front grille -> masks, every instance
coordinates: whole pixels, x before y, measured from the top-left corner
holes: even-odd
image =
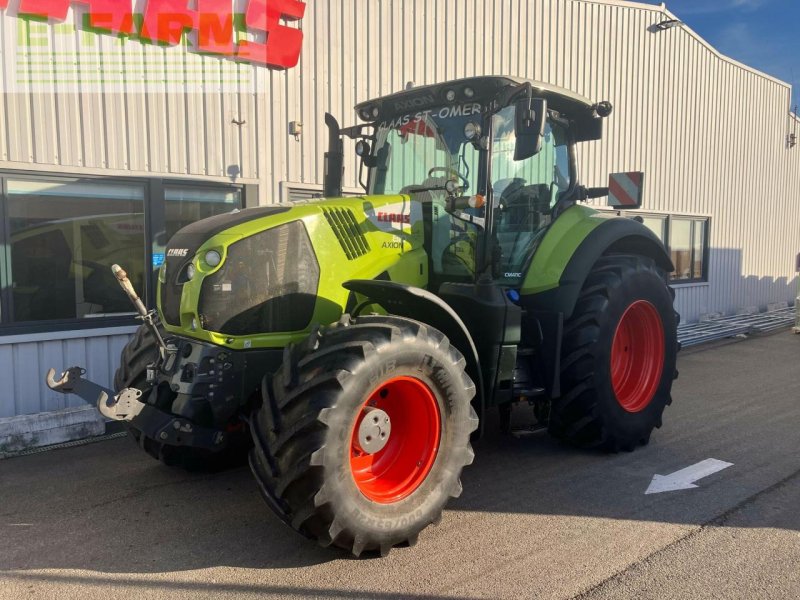
[[[348,259],[352,260],[366,254],[370,251],[370,247],[351,210],[338,208],[323,208],[323,212]]]
[[[199,303],[201,326],[207,330],[232,335],[297,331],[305,329],[313,316],[319,279],[319,266],[306,230],[301,221],[295,221],[246,238],[231,245],[222,267],[203,281]]]

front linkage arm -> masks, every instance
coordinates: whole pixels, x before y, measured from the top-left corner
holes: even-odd
[[[50,389],[61,393],[77,395],[89,404],[96,405],[103,416],[113,420],[130,421],[140,413],[145,405],[140,399],[142,395],[141,389],[127,388],[116,394],[113,390],[82,378],[86,370],[78,366],[68,368],[57,380],[55,369],[49,369],[46,375],[46,383]],[[158,317],[156,311],[148,311],[136,292],[125,271],[118,265],[114,264],[111,268],[112,272],[138,312],[138,318],[144,322],[158,343],[160,354],[159,362],[148,368],[148,381],[155,378],[156,371],[175,354],[175,349],[166,344],[158,328]]]

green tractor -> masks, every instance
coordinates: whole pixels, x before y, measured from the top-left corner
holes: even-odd
[[[362,124],[341,130],[333,116],[325,115],[330,138],[325,160],[324,199],[252,208],[205,219],[180,230],[169,242],[159,280],[157,317],[138,306],[146,322],[123,351],[114,391],[101,392],[100,410],[126,422],[143,449],[168,463],[223,463],[248,447],[250,465],[265,502],[290,527],[322,544],[342,547],[358,555],[416,541],[419,531],[438,520],[448,500],[461,494],[460,473],[474,459],[470,441],[480,434],[488,410],[499,410],[504,430],[513,403],[528,402],[542,427],[574,446],[617,452],[646,444],[669,402],[678,348],[672,292],[666,281],[674,266],[659,239],[639,221],[589,207],[579,202],[608,195],[612,204],[635,209],[641,202],[642,173],[611,176],[610,190],[579,185],[576,144],[601,138],[603,119],[612,112],[609,102],[594,103],[563,89],[508,77],[490,76],[414,88],[356,106]],[[354,139],[365,195],[342,197],[344,138]],[[80,371],[49,382],[56,389],[75,392]]]

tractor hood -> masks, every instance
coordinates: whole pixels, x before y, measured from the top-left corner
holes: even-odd
[[[354,300],[342,284],[349,279],[400,278],[405,282],[411,277],[420,285],[427,284],[427,256],[423,249],[422,205],[405,195],[323,199],[303,203],[252,208],[204,219],[179,230],[167,244],[164,264],[159,272],[158,306],[161,319],[168,331],[236,348],[278,347],[305,335],[313,323],[329,323],[338,319],[349,302]]]

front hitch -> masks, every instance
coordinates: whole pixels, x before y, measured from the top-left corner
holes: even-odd
[[[108,388],[82,378],[86,371],[83,367],[73,366],[63,372],[60,378],[56,379],[56,369],[48,369],[45,379],[47,385],[51,390],[66,394],[77,395],[90,405],[95,405],[103,416],[111,420],[130,421],[138,415],[145,405],[141,400],[142,392],[135,388],[126,388],[117,393]],[[138,318],[144,322],[158,343],[160,357],[156,364],[149,365],[147,369],[148,381],[155,378],[155,373],[167,358],[175,354],[174,348],[166,344],[158,328],[158,319],[156,311],[148,311],[136,292],[125,271],[115,263],[111,268],[112,272],[138,313]]]
[[[89,404],[96,406],[102,415],[111,420],[124,421],[129,421],[139,414],[145,405],[139,400],[143,392],[135,388],[127,388],[116,394],[108,388],[82,378],[86,371],[82,368],[75,366],[67,369],[59,379],[55,379],[56,369],[49,369],[46,375],[46,383],[51,390],[66,394],[75,394]]]

